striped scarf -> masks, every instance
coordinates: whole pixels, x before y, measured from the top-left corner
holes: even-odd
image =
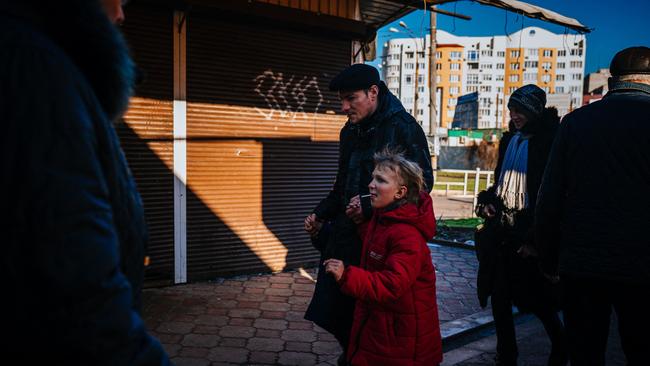
[[[510,209],[519,210],[528,207],[527,179],[528,143],[528,137],[523,137],[521,133],[517,132],[509,142],[499,178],[496,192],[497,196],[501,198],[506,208]]]

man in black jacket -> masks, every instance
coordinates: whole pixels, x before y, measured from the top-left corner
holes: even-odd
[[[147,333],[137,305],[143,278],[145,245],[147,237],[142,204],[112,124],[126,109],[133,85],[134,67],[122,36],[114,25],[124,19],[120,0],[71,0],[64,2],[44,0],[0,1],[0,121],[5,131],[0,136],[0,191],[5,192],[0,218],[2,249],[0,256],[0,275],[5,281],[1,306],[3,330],[8,336],[0,348],[6,357],[19,359],[22,364],[86,365],[166,365],[170,362],[160,343]]]
[[[650,220],[650,47],[632,47],[617,53],[610,66],[610,91],[602,100],[583,107],[565,116],[555,139],[538,197],[535,234],[543,269],[551,277],[559,273],[565,289],[565,321],[569,341],[571,366],[604,365],[605,349],[612,306],[617,314],[622,345],[629,365],[647,364],[650,337],[645,335],[650,327],[650,303],[647,294],[650,290],[650,237],[646,231]]]
[[[332,221],[332,226],[321,257],[342,259],[346,264],[359,265],[362,243],[358,237],[356,223],[369,219],[372,214],[368,187],[374,167],[373,154],[388,146],[403,150],[407,158],[418,163],[423,170],[427,189],[431,190],[433,183],[432,169],[427,140],[421,127],[380,79],[375,67],[363,64],[355,64],[345,69],[330,82],[330,90],[338,91],[342,104],[342,110],[348,117],[348,121],[340,132],[339,160],[337,176],[332,190],[305,220],[305,230],[313,236],[317,235],[323,221]],[[348,344],[354,305],[354,299],[341,294],[337,284],[321,267],[314,295],[305,316],[333,334],[345,350]],[[345,211],[351,201],[355,203],[348,218]]]

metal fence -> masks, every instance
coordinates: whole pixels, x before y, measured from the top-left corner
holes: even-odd
[[[490,187],[494,173],[494,171],[488,170],[482,170],[478,167],[474,170],[443,169],[434,171],[434,190],[438,187],[444,186],[445,196],[449,196],[449,192],[459,192],[459,194],[453,194],[459,197],[473,197],[473,204],[472,208],[476,207],[477,196],[480,190],[481,182],[485,182],[485,188]],[[462,177],[462,181],[454,180],[439,180],[438,175],[445,175],[445,178],[440,178],[443,179],[448,178],[449,175],[460,177]],[[461,189],[453,189],[453,187],[462,187],[462,194],[460,194]],[[472,186],[472,190],[470,192],[470,186]]]

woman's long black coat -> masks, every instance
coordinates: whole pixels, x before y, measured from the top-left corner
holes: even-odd
[[[514,261],[510,264],[518,268],[510,268],[520,275],[510,279],[514,282],[514,290],[523,290],[515,294],[517,305],[525,307],[528,301],[525,288],[529,282],[530,277],[537,273],[532,259],[520,262],[516,250],[524,243],[533,244],[533,219],[538,192],[550,150],[559,122],[559,117],[555,108],[547,108],[540,120],[527,124],[521,133],[533,135],[529,138],[527,172],[527,189],[529,206],[525,209],[512,214],[507,218],[502,215],[503,204],[496,195],[496,188],[508,145],[514,135],[513,127],[509,132],[504,133],[499,146],[499,157],[495,173],[495,184],[478,195],[477,205],[479,212],[486,204],[494,204],[499,213],[494,218],[486,219],[483,229],[477,233],[476,240],[479,267],[477,283],[477,291],[481,306],[485,307],[494,286],[494,276],[497,257],[500,251]]]

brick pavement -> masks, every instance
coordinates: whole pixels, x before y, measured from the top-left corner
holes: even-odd
[[[205,282],[144,290],[144,313],[145,321],[152,334],[159,338],[177,366],[191,365],[335,365],[335,361],[341,351],[335,339],[328,333],[302,318],[313,292],[316,275],[315,269],[300,270],[271,274],[246,275]],[[476,259],[473,252],[459,248],[431,246],[433,263],[437,266],[439,307],[441,323],[474,313],[479,309],[475,296]]]

